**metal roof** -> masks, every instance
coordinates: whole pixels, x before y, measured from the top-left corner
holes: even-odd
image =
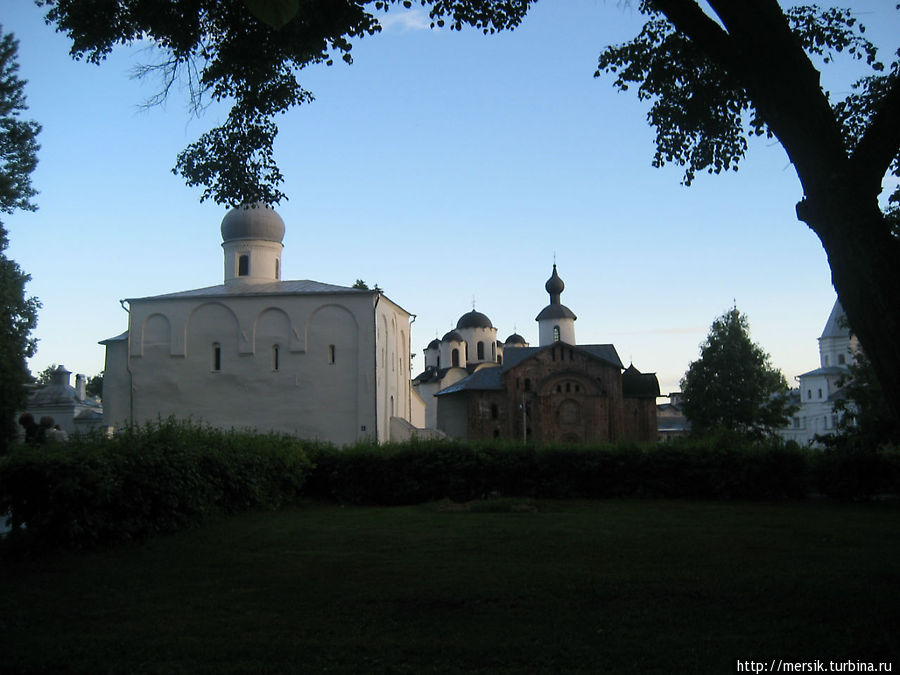
[[[160,295],[129,299],[128,302],[164,299],[227,297],[278,295],[334,294],[375,294],[377,291],[340,286],[309,280],[295,280],[293,281],[274,281],[269,283],[220,285]]]

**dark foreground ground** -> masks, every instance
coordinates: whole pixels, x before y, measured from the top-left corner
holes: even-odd
[[[56,554],[29,561],[0,561],[0,672],[5,673],[456,673],[730,673],[753,662],[771,667],[783,662],[891,663],[900,672],[900,504],[781,503],[777,504],[664,501],[545,502],[500,500],[462,505],[446,503],[394,508],[366,508],[313,504],[276,513],[251,514],[218,521],[202,528],[97,552]]]

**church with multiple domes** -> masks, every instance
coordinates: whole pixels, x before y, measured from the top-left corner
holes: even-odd
[[[398,436],[391,431],[409,426],[415,403],[410,388],[409,312],[377,290],[358,289],[307,280],[281,280],[284,222],[272,208],[258,204],[229,210],[221,223],[224,283],[187,291],[128,300],[127,331],[105,341],[106,357],[103,396],[105,426],[112,427],[174,417],[225,428],[243,428],[281,432],[343,445],[366,439],[385,441]]]
[[[533,348],[516,332],[501,342],[497,340],[497,330],[485,314],[473,310],[461,316],[455,328],[425,347],[425,369],[413,381],[413,387],[426,403],[425,425],[457,438],[532,440],[536,442],[612,442],[626,439],[651,442],[657,440],[656,407],[659,385],[654,373],[641,373],[631,364],[626,370],[612,344],[577,344],[575,337],[576,315],[560,301],[565,287],[554,263],[552,274],[544,286],[550,300],[537,316],[539,345]]]

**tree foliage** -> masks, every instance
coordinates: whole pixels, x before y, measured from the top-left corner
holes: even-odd
[[[7,232],[0,221],[0,452],[4,451],[8,443],[16,434],[15,412],[22,408],[26,398],[25,382],[30,378],[25,359],[33,355],[36,348],[36,340],[29,335],[36,325],[39,302],[34,298],[26,298],[25,285],[31,278],[24,273],[16,262],[6,257],[5,252],[8,247]],[[21,114],[27,110],[24,92],[24,82],[17,77],[18,66],[17,59],[18,43],[11,34],[3,34],[0,29],[0,212],[9,214],[18,209],[34,210],[32,199],[36,193],[29,178],[36,165],[38,147],[36,137],[40,129],[38,123],[21,119]]]
[[[681,382],[683,397],[683,412],[691,424],[692,432],[702,435],[717,430],[735,431],[754,437],[769,435],[786,424],[792,411],[787,396],[788,386],[781,372],[771,366],[769,356],[750,339],[748,320],[734,307],[714,321],[707,338],[702,346],[699,360],[692,362]]]
[[[279,186],[284,180],[273,155],[278,128],[274,118],[295,106],[313,101],[313,96],[298,80],[299,71],[312,64],[332,64],[336,56],[351,64],[352,41],[381,31],[375,11],[382,12],[399,3],[409,8],[410,0],[303,0],[247,0],[243,2],[215,0],[35,0],[49,9],[45,18],[72,39],[71,56],[100,64],[114,47],[147,40],[158,48],[160,60],[141,69],[140,74],[160,76],[163,86],[151,102],[162,102],[180,77],[189,87],[192,108],[196,113],[210,102],[226,102],[231,106],[225,122],[202,135],[178,156],[173,172],[182,176],[188,185],[205,187],[201,199],[234,206],[261,201],[275,205],[286,197]],[[447,18],[452,26],[475,25],[490,33],[516,24],[532,0],[428,0],[435,25],[443,25]]]
[[[869,360],[864,353],[860,352],[855,355],[856,361],[849,366],[847,375],[839,381],[840,396],[833,406],[837,416],[836,433],[816,439],[830,447],[859,449],[869,452],[884,444],[891,443],[900,444],[900,425],[891,415],[882,389]]]

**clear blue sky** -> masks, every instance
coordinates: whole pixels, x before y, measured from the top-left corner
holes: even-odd
[[[358,278],[380,285],[390,298],[417,316],[412,333],[415,372],[422,370],[422,350],[433,337],[445,334],[472,305],[489,316],[502,340],[515,330],[537,344],[536,315],[549,300],[543,288],[555,257],[566,288],[561,300],[577,314],[576,335],[580,343],[614,343],[624,363],[658,374],[663,391],[674,391],[713,321],[734,304],[750,318],[751,334],[789,379],[818,366],[817,341],[835,298],[826,257],[818,239],[793,215],[801,188],[783,150],[774,141],[756,140],[739,173],[699,177],[691,188],[680,186],[681,168],[652,169],[653,131],[646,123],[647,104],[612,89],[611,78],[592,78],[601,48],[636,35],[642,17],[614,0],[543,0],[516,32],[486,37],[475,31],[430,30],[423,10],[393,10],[382,34],[355,42],[353,66],[310,67],[301,78],[317,99],[279,118],[278,156],[290,200],[277,208],[286,223],[283,277],[350,285]],[[33,373],[55,362],[91,376],[103,368],[104,349],[96,342],[124,331],[127,317],[117,300],[220,284],[223,269],[219,224],[225,212],[170,173],[177,153],[223,116],[223,109],[211,109],[200,119],[188,117],[185,92],[175,92],[165,106],[143,111],[139,105],[156,91],[156,82],[130,79],[130,69],[155,57],[150,49],[121,50],[100,67],[70,60],[67,40],[42,23],[42,11],[27,0],[6,1],[0,22],[21,41],[19,58],[32,118],[43,124],[39,167],[34,175],[39,211],[4,217],[12,242],[8,253],[33,277],[27,291],[42,300]],[[900,15],[889,0],[851,1],[888,59],[900,35]],[[835,93],[849,90],[851,64],[841,63],[824,82]]]

